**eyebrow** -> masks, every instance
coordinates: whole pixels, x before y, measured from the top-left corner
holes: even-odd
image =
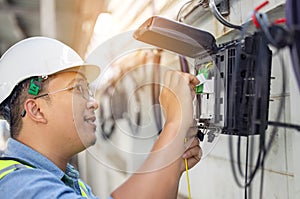
[[[74,72],[78,74],[76,75],[80,77],[77,77],[71,80],[66,86],[70,86],[76,82],[84,81],[88,82],[87,83],[88,86],[89,84],[86,77],[83,73],[76,71],[78,72],[74,71],[64,71],[67,72]],[[61,73],[63,73],[62,71]]]
[[[68,86],[74,85],[72,84],[79,82],[77,83],[84,81],[82,82],[86,82],[88,84],[86,85],[90,85],[88,83],[85,78],[79,77],[80,78],[75,78],[70,81],[67,85]]]

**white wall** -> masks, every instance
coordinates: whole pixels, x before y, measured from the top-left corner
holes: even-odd
[[[300,170],[299,166],[300,160],[299,156],[297,152],[300,152],[300,134],[290,129],[279,128],[277,132],[271,149],[265,161],[263,192],[263,198],[269,199],[273,198],[292,199],[300,197]],[[221,135],[216,145],[210,154],[206,157],[194,168],[190,172],[192,198],[197,199],[217,199],[221,198],[236,199],[244,198],[244,189],[239,187],[234,180],[231,168],[232,161],[237,166],[236,160],[231,160],[229,154],[229,137],[225,135]],[[282,73],[280,61],[278,55],[273,57],[272,68],[272,76],[276,78],[271,82],[271,99],[269,111],[269,120],[274,121],[278,113],[280,101],[285,100],[281,115],[280,122],[300,124],[300,113],[298,110],[298,103],[300,98],[298,89],[295,83],[288,50],[283,50],[285,67],[287,75],[286,88],[285,94],[281,92],[282,84]],[[130,174],[121,171],[117,171],[109,166],[101,164],[92,156],[93,152],[89,152],[81,154],[81,166],[83,175],[87,182],[91,184],[97,194],[102,197],[106,197],[109,193],[126,179]],[[234,32],[230,29],[226,28],[214,19],[211,14],[206,14],[201,17],[193,15],[185,20],[187,23],[210,32],[217,37],[218,42],[228,41],[232,36]],[[141,161],[112,150],[110,144],[100,140],[95,149],[94,153],[98,154],[106,151],[105,161],[109,161],[118,168],[131,168],[136,163]],[[250,11],[256,6],[263,2],[259,0],[230,0],[230,6],[231,6],[229,19],[232,23],[240,24],[247,21]],[[113,138],[118,145],[131,151],[139,150],[146,151],[150,149],[150,145],[153,140],[144,145],[119,135]],[[269,4],[262,11],[267,12],[271,19],[273,19],[284,16],[284,0],[271,0]],[[260,181],[261,171],[260,169],[252,184],[252,198],[259,198]],[[187,186],[184,174],[180,183],[179,194],[187,197]],[[258,151],[258,135],[251,138],[256,141],[254,148]],[[269,137],[273,127],[269,125],[266,136]],[[237,137],[233,137],[233,145],[236,147]],[[242,141],[242,146],[246,145],[245,137]],[[245,153],[246,147],[241,150],[241,155]],[[149,96],[143,96],[146,103]],[[170,16],[170,11],[165,11],[161,14],[167,13]],[[242,160],[242,166],[245,167],[245,162]],[[245,159],[245,154],[242,158]]]
[[[271,149],[265,161],[263,193],[263,198],[299,198],[299,156],[297,152],[300,152],[299,144],[300,140],[299,132],[289,129],[279,128],[277,132]],[[207,158],[202,161],[199,165],[190,172],[193,198],[244,198],[244,190],[237,185],[234,180],[230,165],[232,161],[229,156],[228,144],[229,136],[222,135],[214,149]],[[285,100],[281,115],[280,121],[283,122],[299,124],[299,112],[296,107],[299,100],[299,92],[297,89],[294,78],[288,50],[283,50],[286,74],[287,72],[286,92],[282,94],[282,72],[279,56],[273,56],[272,67],[272,77],[276,77],[271,83],[271,100],[269,110],[269,120],[274,121],[278,113],[280,100]],[[232,38],[233,32],[225,28],[221,28],[221,25],[209,16],[201,18],[201,21],[197,19],[187,19],[194,25],[204,30],[208,30],[213,34],[218,36],[218,42],[222,42]],[[250,10],[262,2],[260,1],[242,1],[236,0],[231,2],[231,13],[228,18],[232,23],[239,24],[246,21]],[[262,10],[267,12],[271,19],[280,17],[284,17],[284,1],[270,1],[270,4]],[[259,198],[260,178],[261,171],[257,173],[252,185],[252,198]],[[182,178],[180,189],[182,193],[187,192],[186,178]],[[269,125],[266,135],[269,136],[273,128]],[[258,149],[258,140],[255,147]],[[258,136],[252,139],[258,139]],[[236,160],[234,164],[237,165]]]

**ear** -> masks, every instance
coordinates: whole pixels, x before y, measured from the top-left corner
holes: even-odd
[[[39,105],[35,99],[27,99],[24,104],[24,108],[26,111],[26,115],[34,121],[37,122],[46,124],[47,122],[47,118],[46,120],[45,116],[39,106]]]

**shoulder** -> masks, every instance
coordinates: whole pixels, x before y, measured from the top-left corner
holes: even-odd
[[[10,173],[4,177],[0,181],[0,186],[1,198],[5,199],[6,198],[80,198],[73,190],[64,184],[61,180],[56,178],[56,176],[45,170],[29,168],[21,168]]]

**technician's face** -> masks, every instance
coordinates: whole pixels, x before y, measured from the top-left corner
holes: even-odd
[[[58,125],[55,125],[55,132],[59,132],[58,137],[66,141],[66,146],[72,145],[76,150],[80,151],[92,145],[96,142],[96,134],[95,136],[96,126],[95,122],[96,118],[95,115],[95,111],[98,107],[98,105],[94,98],[90,96],[88,89],[88,84],[84,77],[81,74],[73,72],[65,72],[57,75],[49,84],[49,92],[65,88],[71,88],[71,89],[64,91],[61,91],[66,93],[58,93],[48,97],[52,98],[51,99],[51,107],[53,108],[51,121],[55,122]]]
[[[96,120],[95,111],[98,107],[98,103],[94,99],[92,91],[90,91],[89,86],[86,80],[78,75],[77,74],[76,81],[75,86],[76,86],[73,93],[72,106],[73,104],[73,115],[75,122],[75,126],[80,138],[85,146],[86,147],[88,147],[96,143],[96,137],[95,133],[96,129]]]

